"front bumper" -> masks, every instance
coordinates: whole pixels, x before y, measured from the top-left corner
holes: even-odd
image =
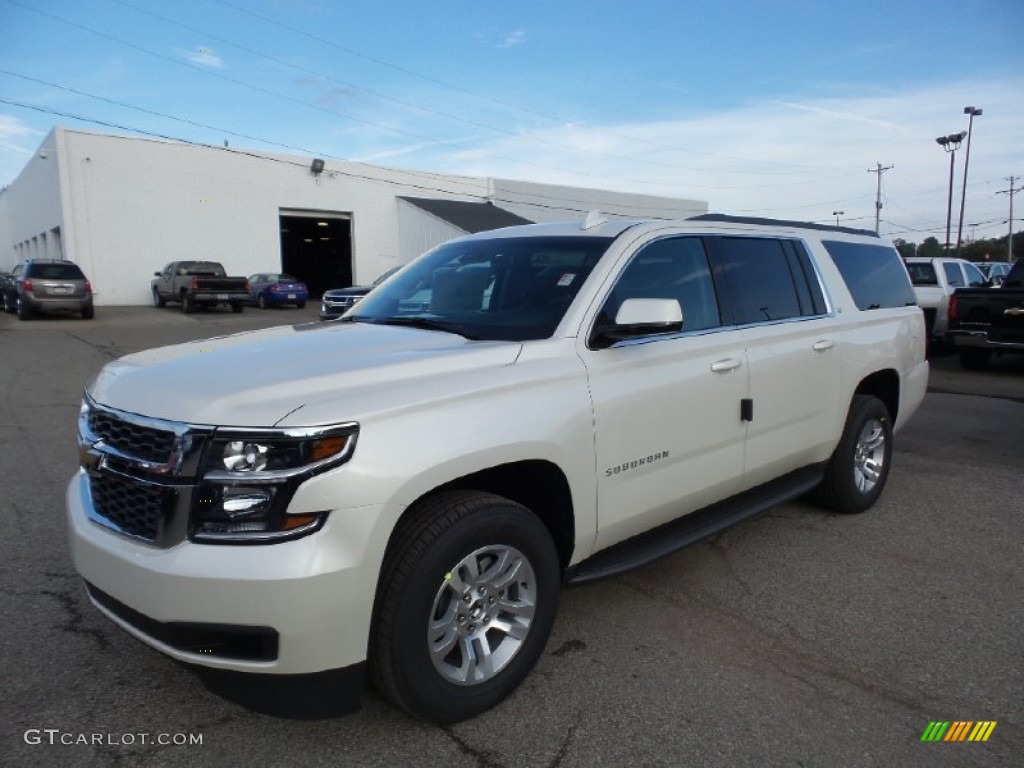
[[[91,501],[87,474],[80,470],[72,479],[66,492],[71,555],[76,569],[89,586],[91,602],[112,621],[143,642],[180,661],[223,670],[280,675],[308,674],[349,667],[364,663],[379,564],[376,530],[382,508],[370,507],[334,511],[317,534],[272,545],[238,546],[199,544],[186,541],[165,549],[125,537],[89,519]],[[259,652],[238,651],[239,646],[219,641],[257,632]]]

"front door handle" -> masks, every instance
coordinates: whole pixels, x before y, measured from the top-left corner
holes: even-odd
[[[814,343],[813,346],[814,351],[821,352],[826,351],[830,349],[834,346],[834,341],[828,340],[821,340]]]
[[[717,361],[711,364],[710,369],[712,372],[721,373],[728,372],[740,367],[742,363],[741,359],[732,358]]]

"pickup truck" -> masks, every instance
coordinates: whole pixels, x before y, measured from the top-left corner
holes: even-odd
[[[153,304],[158,308],[163,307],[169,302],[179,302],[185,314],[193,313],[197,308],[228,304],[234,312],[241,313],[249,299],[248,281],[246,277],[228,277],[222,264],[206,261],[178,261],[168,263],[163,270],[155,273],[151,285]]]
[[[285,326],[141,352],[107,364],[85,390],[79,418],[79,468],[66,489],[70,552],[93,606],[121,628],[175,659],[224,675],[247,675],[245,689],[267,689],[267,701],[322,702],[334,712],[357,707],[366,673],[390,701],[421,719],[458,722],[497,704],[525,678],[542,653],[554,621],[562,583],[594,581],[651,561],[804,493],[839,513],[863,513],[880,498],[892,465],[894,433],[915,413],[927,389],[926,330],[906,272],[892,244],[860,230],[707,215],[682,221],[587,221],[514,227],[453,239],[410,263],[335,322]]]
[[[929,339],[938,342],[948,342],[948,306],[950,297],[957,288],[968,287],[984,287],[990,284],[982,272],[973,264],[965,260],[954,258],[939,258],[909,257],[904,260],[909,273],[918,305],[922,308],[929,333]]]
[[[986,368],[993,354],[1024,354],[1024,259],[1017,261],[998,288],[967,289],[963,288],[956,290],[951,297],[949,307],[950,332],[962,365],[965,369],[976,370]]]

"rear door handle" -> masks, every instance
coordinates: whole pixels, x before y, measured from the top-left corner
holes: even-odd
[[[814,351],[821,352],[826,351],[830,349],[834,346],[834,341],[828,340],[821,340],[814,343],[813,346]]]
[[[721,373],[728,372],[740,367],[742,363],[741,359],[732,358],[717,361],[711,364],[710,369],[712,372]]]

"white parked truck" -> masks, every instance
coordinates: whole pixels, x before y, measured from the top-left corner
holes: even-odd
[[[562,583],[593,580],[648,562],[798,495],[810,493],[830,508],[855,514],[876,503],[892,463],[893,433],[915,412],[926,390],[925,327],[906,272],[891,244],[867,232],[710,215],[682,221],[602,221],[516,227],[455,239],[418,258],[336,321],[265,330],[140,352],[108,364],[86,388],[79,423],[81,465],[66,492],[72,556],[94,605],[115,624],[164,653],[192,665],[299,683],[357,706],[366,672],[386,698],[422,719],[451,723],[482,712],[507,696],[533,668],[549,636]]]

